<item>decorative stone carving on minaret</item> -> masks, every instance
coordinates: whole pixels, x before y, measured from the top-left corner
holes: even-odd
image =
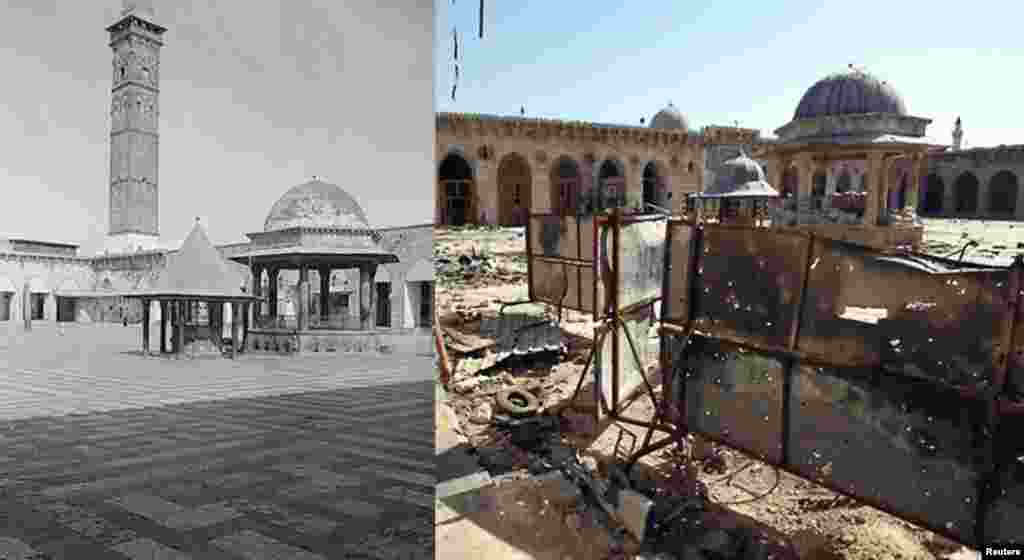
[[[159,53],[163,44],[161,38],[166,29],[155,23],[151,6],[142,1],[126,0],[119,19],[107,28],[110,38],[113,71],[112,78],[108,236],[141,236],[154,238],[159,237],[158,174]]]
[[[955,122],[955,126],[952,134],[953,138],[953,151],[960,151],[962,147],[962,139],[963,133],[962,129],[961,120],[959,116],[958,116]]]

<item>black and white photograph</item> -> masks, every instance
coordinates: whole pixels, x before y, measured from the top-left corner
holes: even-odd
[[[321,1],[13,0],[0,9],[0,147],[0,513],[0,559],[405,559],[433,557],[435,344],[433,338],[434,5],[430,2]]]

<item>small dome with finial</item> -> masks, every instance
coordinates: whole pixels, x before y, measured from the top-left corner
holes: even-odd
[[[717,171],[714,184],[703,194],[707,196],[718,197],[778,197],[778,192],[768,184],[761,166],[754,160],[747,156],[741,147],[737,156],[723,163]]]
[[[667,106],[656,113],[652,119],[649,125],[651,129],[680,130],[688,130],[688,121],[678,109],[670,101]]]

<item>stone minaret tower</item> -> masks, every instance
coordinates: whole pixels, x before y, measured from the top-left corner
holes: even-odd
[[[120,18],[106,29],[110,35],[110,46],[113,52],[110,151],[109,203],[107,251],[120,253],[156,249],[159,244],[158,166],[159,54],[165,29],[154,22],[152,9],[140,1],[126,0]]]
[[[953,138],[953,151],[960,151],[962,147],[962,138],[963,134],[960,117],[958,117],[955,123],[955,126],[952,134]]]

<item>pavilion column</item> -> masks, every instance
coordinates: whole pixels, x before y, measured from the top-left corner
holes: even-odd
[[[167,325],[169,318],[169,313],[167,301],[159,301],[160,309],[160,342],[159,349],[161,354],[167,354]]]
[[[880,203],[884,201],[884,190],[883,186],[884,180],[883,174],[884,170],[882,159],[882,154],[877,152],[870,152],[867,158],[867,168],[864,175],[866,196],[863,225],[874,226],[878,225]]]
[[[232,324],[231,330],[232,348],[231,352],[232,358],[235,358],[238,352],[241,316],[240,307],[240,303],[236,302],[231,302]]]
[[[330,282],[332,271],[329,267],[321,267],[319,270],[320,292],[320,298],[319,303],[321,320],[325,325],[329,320],[329,298]]]
[[[176,301],[176,314],[174,338],[174,353],[179,355],[184,349],[184,332],[186,313],[188,302],[186,301]]]
[[[208,302],[209,323],[211,331],[211,335],[216,343],[218,348],[220,348],[223,338],[222,325],[223,317],[223,313],[222,309],[223,303],[219,302]]]
[[[783,190],[782,182],[783,180],[784,166],[784,162],[782,158],[778,156],[773,156],[768,163],[768,177],[769,185],[781,194]]]
[[[253,264],[251,268],[252,280],[252,295],[256,297],[262,297],[262,278],[263,266],[258,264]],[[258,317],[260,312],[260,303],[258,301],[253,303],[252,309],[254,317]]]
[[[249,327],[249,322],[248,320],[250,308],[250,304],[247,302],[242,304],[241,338],[239,351],[244,353],[246,344]]]
[[[909,208],[911,216],[916,216],[919,202],[919,194],[922,188],[922,183],[925,176],[927,164],[927,158],[922,154],[915,154],[912,159],[911,186],[905,200],[905,208]]]
[[[268,311],[267,315],[270,317],[277,317],[278,299],[278,288],[279,268],[275,267],[270,267],[268,270]]]
[[[375,264],[365,264],[360,266],[360,285],[359,289],[360,295],[360,321],[362,330],[372,330],[375,326],[374,315],[374,281],[377,265]]]
[[[309,305],[310,304],[308,274],[309,270],[305,264],[299,266],[299,282],[297,288],[297,296],[296,309],[298,328],[300,330],[307,330],[309,322]]]
[[[825,178],[824,198],[822,204],[823,209],[827,210],[831,209],[832,196],[835,191],[835,177],[831,172],[831,167],[828,162],[824,162],[819,165],[818,170],[819,171],[824,174]]]
[[[814,163],[809,154],[801,154],[795,162],[798,170],[797,203],[798,224],[807,223],[811,207],[811,198],[813,186]]]
[[[142,328],[143,350],[144,355],[149,355],[150,313],[150,300],[146,299],[142,299]]]

